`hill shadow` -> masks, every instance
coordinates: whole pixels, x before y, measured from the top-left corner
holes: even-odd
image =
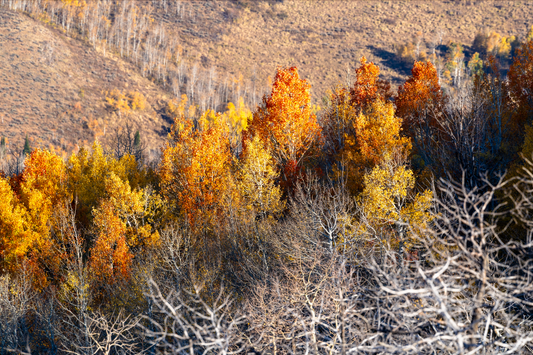
[[[411,65],[406,65],[403,61],[399,60],[396,54],[385,49],[376,47],[370,44],[367,48],[372,52],[372,54],[380,58],[382,62],[381,63],[391,69],[397,72],[402,75],[406,75],[407,76],[411,74]]]

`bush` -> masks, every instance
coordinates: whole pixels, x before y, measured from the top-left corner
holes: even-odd
[[[116,111],[127,112],[130,110],[144,110],[147,102],[146,99],[142,93],[134,91],[131,91],[126,94],[116,89],[110,92],[106,92],[106,100],[108,104],[111,109]]]

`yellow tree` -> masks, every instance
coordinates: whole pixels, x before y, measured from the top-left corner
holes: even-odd
[[[242,141],[242,132],[246,130],[250,121],[252,120],[252,113],[246,106],[243,99],[240,97],[236,107],[231,101],[227,106],[227,111],[222,114],[220,119],[225,122],[228,127],[229,138],[232,151],[236,152],[238,149]]]
[[[159,234],[155,228],[161,218],[162,202],[159,196],[153,192],[149,188],[139,189],[131,189],[129,182],[121,179],[112,172],[105,179],[105,197],[100,202],[100,207],[92,212],[98,214],[101,206],[105,209],[111,208],[123,223],[128,247],[135,251],[139,251],[156,246],[159,239]]]
[[[60,268],[64,256],[59,250],[58,245],[61,241],[54,238],[52,231],[56,221],[55,216],[66,208],[65,204],[70,202],[70,197],[66,189],[66,169],[63,160],[52,152],[44,150],[37,149],[25,160],[26,167],[20,176],[11,179],[16,191],[12,190],[6,179],[0,178],[0,252],[2,256],[2,266],[7,271],[15,272],[24,264],[29,267],[34,287],[41,289],[49,285],[51,281],[59,281],[62,277]]]
[[[0,274],[7,271],[14,272],[17,270],[20,261],[24,260],[31,245],[31,238],[29,238],[30,233],[26,217],[27,211],[13,192],[7,179],[0,177]]]
[[[66,208],[71,199],[70,195],[67,190],[67,177],[65,164],[62,158],[47,150],[35,149],[25,162],[26,167],[23,172],[20,187],[20,199],[27,211],[26,217],[29,231],[24,242],[28,246],[26,257],[32,263],[34,283],[37,288],[41,288],[47,286],[51,280],[60,280],[62,276],[60,268],[64,256],[58,251],[57,244],[61,240],[55,240],[51,233],[51,229],[54,225],[54,215]]]
[[[92,217],[92,209],[95,208],[100,200],[105,197],[105,185],[106,177],[112,172],[123,181],[127,181],[131,187],[136,188],[143,187],[150,181],[147,177],[147,171],[139,167],[134,156],[126,154],[118,160],[112,156],[104,153],[103,149],[99,142],[95,141],[92,146],[91,150],[83,148],[76,154],[72,154],[68,161],[67,168],[69,190],[78,205],[77,218],[85,227],[89,227]]]
[[[258,135],[265,147],[271,151],[274,158],[281,168],[283,182],[287,187],[291,185],[301,169],[303,160],[308,157],[311,149],[320,138],[321,130],[310,104],[310,91],[311,87],[308,81],[300,79],[297,68],[293,67],[285,69],[278,68],[271,94],[263,98],[263,103],[254,114],[249,127],[243,136],[244,150],[246,150],[246,142],[251,142],[250,138]]]
[[[20,189],[21,196],[21,200],[27,208],[29,220],[33,230],[39,235],[44,236],[49,233],[49,226],[48,224],[55,209],[60,208],[63,202],[69,199],[69,195],[67,191],[67,177],[65,164],[62,158],[49,151],[37,149],[28,157],[25,163],[26,166],[22,175],[22,181]]]
[[[244,212],[247,216],[255,219],[256,217],[267,218],[271,218],[282,212],[284,208],[284,204],[282,200],[282,192],[280,188],[276,183],[279,177],[275,162],[270,153],[264,146],[261,140],[256,135],[251,142],[246,142],[247,149],[241,158],[237,174],[237,186],[241,197],[244,201]]]
[[[409,139],[400,135],[402,123],[402,120],[396,116],[392,103],[378,99],[369,104],[365,113],[361,112],[355,119],[353,123],[353,127],[354,135],[347,135],[345,138],[345,143],[340,155],[340,159],[344,166],[342,172],[347,180],[347,186],[352,195],[355,196],[362,191],[363,183],[363,176],[367,170],[371,169],[382,160],[385,155],[398,162],[405,161],[410,151],[411,147]],[[337,175],[341,172],[337,170]]]
[[[432,192],[427,190],[419,194],[415,193],[415,178],[412,170],[406,166],[411,149],[410,139],[401,135],[402,120],[396,116],[393,104],[377,100],[367,109],[367,113],[358,115],[355,126],[357,140],[353,142],[348,139],[346,147],[354,149],[346,156],[352,158],[352,164],[347,165],[349,188],[354,192],[361,191],[357,198],[362,213],[360,222],[363,228],[368,228],[377,236],[388,235],[392,238],[386,241],[391,247],[398,248],[401,256],[404,249],[411,246],[410,242],[409,231],[425,228],[431,219],[429,212],[432,202]]]
[[[375,235],[383,237],[388,235],[391,239],[381,241],[393,248],[407,248],[411,246],[409,233],[426,228],[431,219],[430,210],[432,203],[432,193],[429,189],[419,194],[414,194],[415,178],[412,170],[408,169],[405,164],[398,164],[387,154],[382,161],[364,176],[364,188],[362,193],[358,198],[358,204],[362,213],[361,223],[364,229],[371,230]]]

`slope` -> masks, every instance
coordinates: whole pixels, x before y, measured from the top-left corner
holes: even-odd
[[[56,151],[70,151],[78,145],[91,143],[96,137],[105,142],[110,141],[117,130],[128,123],[134,130],[139,130],[149,150],[156,151],[163,143],[170,125],[157,111],[167,99],[164,91],[150,81],[140,76],[132,65],[114,57],[109,53],[100,53],[91,47],[64,35],[59,31],[44,25],[20,13],[0,8],[0,135],[7,138],[9,148],[13,154],[22,149],[25,136],[29,137],[32,147],[54,147]],[[145,110],[124,114],[109,107],[106,102],[106,92],[114,90],[140,92],[146,97],[147,103]]]

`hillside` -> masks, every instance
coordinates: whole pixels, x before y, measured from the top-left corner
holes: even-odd
[[[363,56],[379,65],[384,77],[398,86],[410,72],[410,67],[399,62],[396,55],[396,46],[415,40],[415,35],[420,34],[422,50],[428,52],[431,43],[446,44],[452,41],[470,46],[478,32],[495,31],[504,36],[515,35],[524,36],[533,17],[533,3],[528,1],[314,1],[240,1],[232,2],[190,2],[182,4],[178,15],[160,5],[152,9],[155,18],[169,28],[178,29],[184,55],[190,63],[198,62],[206,69],[214,65],[223,76],[227,73],[237,79],[241,73],[246,79],[255,75],[266,83],[266,77],[273,74],[277,66],[297,66],[313,86],[315,99],[320,98],[324,91],[346,78],[347,69],[353,70],[358,64],[359,58]]]
[[[127,120],[133,128],[141,131],[149,149],[157,149],[163,144],[169,125],[157,112],[165,94],[163,90],[138,74],[133,66],[121,60],[100,52],[22,14],[0,7],[0,133],[8,139],[8,147],[14,150],[21,150],[27,134],[33,147],[53,145],[56,150],[69,152],[78,144],[90,144],[97,137],[107,142],[120,126],[124,126]],[[142,112],[119,116],[106,107],[105,92],[116,89],[122,91],[137,91],[146,96],[148,104]]]
[[[419,45],[421,59],[435,49],[436,56],[445,57],[448,42],[457,42],[465,45],[465,62],[472,53],[470,46],[477,33],[495,31],[504,36],[524,37],[533,15],[533,3],[526,1],[382,1],[232,1],[122,2],[118,4],[107,3],[105,12],[111,27],[101,30],[101,40],[90,39],[91,35],[79,35],[80,29],[65,30],[64,24],[48,25],[38,20],[40,12],[26,5],[26,14],[1,8],[0,13],[0,95],[1,135],[7,137],[11,151],[20,150],[25,136],[30,137],[34,146],[53,144],[59,150],[70,151],[77,145],[90,142],[97,137],[105,142],[127,121],[141,131],[149,149],[156,150],[163,142],[171,122],[162,115],[167,100],[185,93],[202,110],[209,108],[224,110],[228,101],[237,101],[242,95],[249,107],[254,107],[269,89],[270,79],[278,66],[297,66],[302,76],[311,82],[313,99],[319,105],[325,91],[340,83],[350,82],[360,57],[364,56],[379,65],[383,77],[397,87],[410,74],[410,64],[397,56],[398,47],[408,42]],[[142,52],[135,57],[105,43],[113,43],[113,33],[119,33],[121,12],[124,20],[133,13],[139,36],[145,36]],[[141,92],[147,99],[148,106],[141,112],[119,113],[106,106],[106,92]],[[60,11],[62,4],[54,2],[56,8],[47,12]],[[156,44],[153,48],[145,44],[147,39]],[[16,9],[18,1],[10,5]]]

